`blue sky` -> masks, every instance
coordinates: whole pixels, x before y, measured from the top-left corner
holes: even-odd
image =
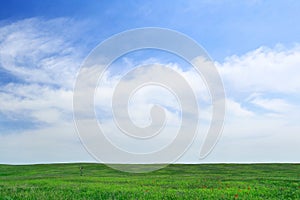
[[[300,151],[298,146],[300,127],[299,93],[300,39],[300,2],[295,0],[279,1],[252,0],[238,1],[231,0],[175,1],[103,1],[92,0],[86,1],[30,0],[26,1],[16,0],[6,1],[0,0],[0,151],[0,163],[62,162],[71,161],[94,161],[82,147],[76,133],[72,119],[72,98],[74,82],[80,65],[91,50],[102,41],[115,34],[129,29],[147,27],[159,27],[171,29],[184,33],[203,46],[214,61],[223,80],[227,99],[227,118],[225,122],[223,135],[212,154],[204,161],[209,162],[299,162],[299,157],[296,152]],[[116,65],[121,66],[153,62],[153,61],[179,68],[183,63],[166,54],[145,51],[145,56],[138,60],[139,54],[131,54],[119,59]],[[201,142],[201,136],[183,158],[181,162],[198,162],[197,149]],[[99,101],[105,111],[107,99],[105,95],[109,95],[118,76],[103,84],[105,93]],[[180,72],[188,79],[193,80],[192,72],[186,69]],[[203,102],[207,105],[205,91],[199,90],[199,95],[205,96]],[[150,89],[146,95],[153,96]],[[135,113],[138,117],[144,112]],[[205,113],[210,111],[204,107]],[[62,151],[66,154],[56,153]],[[162,100],[162,105],[167,104]]]
[[[279,43],[287,45],[292,45],[299,40],[299,34],[300,29],[298,25],[300,4],[297,0],[279,1],[265,1],[257,0],[235,1],[231,0],[219,1],[212,1],[208,0],[200,1],[178,1],[172,2],[172,6],[168,1],[152,1],[148,2],[142,1],[126,1],[126,5],[120,1],[102,1],[92,0],[87,3],[79,0],[71,1],[38,1],[34,0],[24,1],[14,1],[1,1],[0,15],[0,19],[8,23],[17,20],[34,17],[42,17],[47,19],[61,17],[69,17],[76,20],[87,20],[89,23],[87,34],[95,35],[94,40],[90,38],[93,42],[90,47],[115,33],[129,29],[148,26],[163,27],[177,30],[186,34],[193,38],[206,48],[212,57],[216,60],[221,60],[230,55],[235,54],[240,55],[263,45],[271,47]]]

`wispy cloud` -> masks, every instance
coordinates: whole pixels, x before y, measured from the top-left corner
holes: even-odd
[[[0,28],[0,49],[1,67],[20,79],[26,83],[31,83],[46,84],[60,87],[71,88],[73,84],[74,78],[82,57],[81,52],[76,49],[76,43],[78,31],[82,25],[70,19],[62,18],[47,20],[43,20],[36,18],[22,20],[5,26]],[[68,25],[68,29],[64,28]]]
[[[5,76],[11,77],[1,81],[0,90],[0,111],[1,131],[0,135],[1,139],[0,162],[9,163],[56,162],[87,160],[92,160],[83,149],[77,136],[74,128],[72,115],[72,103],[73,87],[77,72],[83,57],[85,47],[80,45],[78,41],[85,24],[68,18],[58,18],[49,20],[38,18],[31,18],[4,25],[0,29],[0,77]]]
[[[72,100],[72,91],[74,82],[82,57],[81,52],[76,49],[77,34],[76,30],[83,25],[72,20],[64,18],[45,20],[37,18],[32,18],[5,25],[0,28],[0,68],[11,76],[16,78],[2,83],[0,101],[2,114],[27,121],[31,121],[49,124],[71,119],[72,108],[71,104]],[[64,29],[66,25],[70,29]]]

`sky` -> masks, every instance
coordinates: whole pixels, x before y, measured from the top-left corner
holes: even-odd
[[[201,126],[201,130],[191,146],[178,161],[186,163],[221,162],[300,162],[300,121],[300,25],[300,2],[295,0],[279,1],[249,0],[239,1],[229,0],[175,1],[171,3],[167,1],[100,1],[93,0],[85,1],[31,0],[27,1],[15,0],[8,1],[0,0],[0,163],[14,164],[60,162],[95,162],[94,158],[85,149],[77,134],[73,116],[73,91],[77,75],[84,60],[97,45],[113,35],[130,29],[148,27],[158,27],[170,29],[183,33],[201,45],[209,55],[217,69],[223,82],[226,96],[226,116],[221,137],[212,152],[205,159],[199,160],[199,150],[203,140],[203,130],[208,129],[208,122],[211,117],[211,102],[210,95],[201,77],[196,77],[192,68],[180,58],[165,52],[145,50],[124,55],[114,62],[97,90],[95,97],[95,112],[109,138],[128,151],[152,151],[169,142],[178,128],[180,117],[178,113],[180,106],[173,95],[155,86],[146,88],[136,93],[131,102],[128,109],[135,124],[146,126],[149,122],[149,105],[158,104],[166,108],[166,114],[169,124],[161,138],[150,144],[136,142],[132,143],[116,133],[116,128],[110,114],[111,106],[110,102],[115,86],[123,75],[135,66],[149,64],[149,69],[131,74],[134,80],[147,79],[153,74],[166,73],[157,65],[164,65],[174,70],[187,80],[195,92],[201,108],[199,117]]]

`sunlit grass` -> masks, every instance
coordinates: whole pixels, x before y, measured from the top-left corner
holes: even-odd
[[[226,164],[184,165],[171,165],[163,169],[154,172],[142,174],[133,174],[117,171],[100,164],[53,164],[49,165],[38,165],[18,166],[0,165],[0,199],[300,199],[300,164],[254,164],[248,165]],[[83,166],[83,175],[80,177],[80,166]]]

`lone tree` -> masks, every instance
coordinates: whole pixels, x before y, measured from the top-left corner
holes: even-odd
[[[80,169],[80,176],[84,175],[83,174],[83,167],[81,165],[79,169]]]

